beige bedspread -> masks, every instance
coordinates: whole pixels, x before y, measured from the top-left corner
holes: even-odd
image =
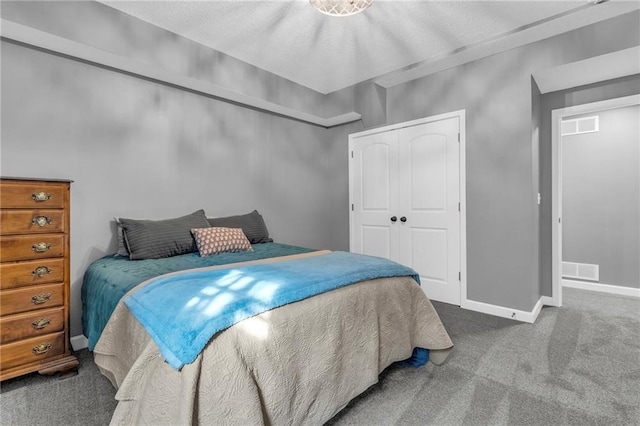
[[[95,363],[118,390],[115,398],[119,401],[111,424],[187,425],[192,424],[272,424],[276,425],[321,424],[331,418],[352,399],[377,382],[379,373],[393,362],[409,358],[414,347],[429,348],[431,361],[438,363],[444,361],[452,343],[437,314],[419,286],[409,276],[370,280],[335,290],[272,310],[241,322],[215,335],[196,360],[178,372],[164,362],[154,342],[121,301],[109,321],[94,351]]]

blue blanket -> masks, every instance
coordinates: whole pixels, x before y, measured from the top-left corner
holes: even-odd
[[[161,259],[134,260],[124,257],[107,256],[93,262],[86,271],[81,291],[83,332],[88,339],[89,350],[93,350],[102,332],[118,303],[127,292],[139,284],[149,279],[168,273],[183,270],[228,264],[282,256],[286,256],[315,251],[312,249],[277,243],[253,244],[254,251],[250,251],[222,253],[214,256],[200,257],[198,253],[193,253]]]
[[[411,276],[419,285],[419,276],[412,269],[386,259],[343,252],[333,252],[324,255],[281,262],[218,270],[186,272],[168,277],[159,277],[125,298],[124,302],[157,344],[166,361],[175,369],[180,369],[184,364],[191,363],[215,334],[245,319],[286,304],[295,302],[334,289],[365,280],[395,276]]]

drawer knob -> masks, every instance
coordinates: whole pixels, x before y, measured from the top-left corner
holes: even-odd
[[[45,216],[37,216],[39,217],[34,217],[32,220],[32,224],[35,225],[39,225],[37,226],[43,227],[47,225],[51,224],[51,219]]]
[[[45,303],[51,299],[51,294],[49,293],[41,293],[37,295],[35,295],[31,298],[33,304],[38,305]]]
[[[42,242],[40,243],[39,243],[32,245],[32,250],[36,252],[37,253],[43,253],[47,251],[51,248],[51,244],[43,242]]]
[[[42,329],[46,327],[51,323],[51,319],[47,318],[43,318],[36,321],[32,322],[32,327],[37,330]]]
[[[43,202],[51,199],[52,197],[52,195],[48,193],[43,192],[39,192],[37,193],[33,193],[31,197],[34,201],[39,202]]]
[[[39,355],[44,354],[49,351],[49,349],[53,346],[49,343],[45,343],[34,347],[32,350],[33,354],[35,355]]]
[[[32,271],[32,276],[42,277],[47,274],[49,274],[53,271],[51,269],[45,266],[41,266],[36,268]]]

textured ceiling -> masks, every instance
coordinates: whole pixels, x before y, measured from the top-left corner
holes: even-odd
[[[536,23],[547,21],[558,15],[568,15],[569,11],[586,7],[587,1],[524,1],[438,1],[376,0],[370,8],[360,14],[349,17],[328,17],[314,10],[307,0],[223,1],[105,1],[102,2],[126,13],[322,93],[327,93],[384,75],[397,70],[447,55],[452,52],[483,41],[495,39]]]

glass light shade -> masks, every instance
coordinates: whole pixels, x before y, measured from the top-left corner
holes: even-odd
[[[373,0],[308,0],[316,9],[325,14],[332,16],[349,16],[360,12],[369,7],[373,2]]]

